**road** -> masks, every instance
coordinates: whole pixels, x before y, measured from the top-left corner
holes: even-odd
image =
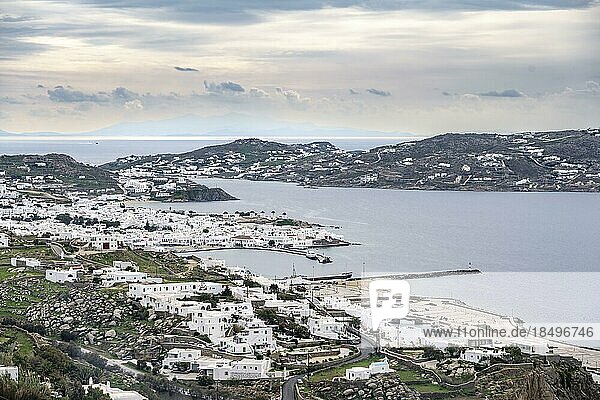
[[[62,259],[66,256],[67,253],[65,251],[61,245],[57,243],[51,242],[49,245],[51,249],[56,255]]]
[[[282,387],[282,400],[296,400],[296,385],[299,379],[303,378],[306,374],[296,375],[289,378],[285,381]]]
[[[356,357],[349,360],[344,360],[336,364],[331,365],[329,368],[334,367],[338,367],[346,364],[358,362],[367,359],[375,350],[375,346],[376,342],[371,338],[361,334],[361,353]],[[296,385],[299,379],[304,379],[307,374],[302,374],[298,375],[292,376],[285,381],[282,387],[282,400],[297,400],[296,391]],[[318,369],[312,373],[320,371]]]

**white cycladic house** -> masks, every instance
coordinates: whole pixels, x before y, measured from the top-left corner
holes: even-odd
[[[346,328],[344,323],[336,320],[334,317],[327,316],[323,317],[309,317],[307,323],[309,329],[311,334],[315,336],[320,337],[332,339],[339,339],[341,334],[342,336],[345,332]]]
[[[553,350],[549,348],[548,344],[546,343],[534,342],[536,341],[519,340],[521,341],[514,342],[513,345],[521,349],[522,353],[528,354],[541,355],[546,355],[553,354]]]
[[[191,321],[188,322],[188,328],[191,330],[207,336],[211,341],[216,343],[221,338],[223,338],[232,321],[231,316],[220,311],[201,311],[191,317]]]
[[[382,360],[373,362],[367,367],[354,367],[346,369],[345,376],[347,380],[361,380],[368,379],[372,376],[378,374],[383,374],[395,371],[389,367],[389,363],[386,357]]]
[[[56,283],[74,282],[78,280],[77,270],[70,269],[68,270],[50,269],[45,271],[45,276],[48,281]]]
[[[0,376],[7,376],[11,379],[15,381],[18,381],[19,375],[19,368],[15,366],[0,366]]]
[[[460,355],[460,359],[469,362],[480,364],[489,364],[492,357],[501,357],[507,355],[500,349],[467,349]]]
[[[112,251],[117,250],[122,247],[122,242],[116,238],[110,235],[97,235],[90,238],[90,244],[93,249],[101,251],[104,250]]]
[[[370,378],[371,377],[371,373],[368,367],[354,367],[346,369],[345,374],[345,378],[348,380],[365,380]]]
[[[203,282],[198,281],[194,282],[182,282],[158,284],[129,284],[128,297],[136,299],[142,299],[145,295],[152,294],[172,294],[174,293],[183,295],[185,293],[201,293],[220,294],[226,286],[222,284],[214,282]]]
[[[109,271],[102,275],[102,286],[106,287],[110,287],[116,284],[123,283],[130,283],[151,282],[155,283],[158,282],[162,282],[162,278],[149,278],[147,273],[131,271],[125,271],[118,270],[114,271]]]
[[[203,355],[201,350],[176,348],[170,350],[163,362],[163,373],[168,373],[168,371],[188,373],[192,372],[211,377],[215,380],[244,379],[259,379],[266,378],[271,365],[270,359],[256,360],[257,359],[244,358],[240,360],[233,360],[222,358],[216,358]]]
[[[98,389],[103,393],[108,395],[112,400],[146,400],[148,399],[137,392],[133,391],[126,391],[116,388],[111,387],[110,381],[108,381],[104,384],[100,383],[94,385],[91,377],[88,385],[83,385],[83,388],[86,393],[91,389]]]
[[[12,258],[11,259],[11,266],[16,267],[39,267],[41,264],[39,260],[32,258],[18,257],[14,257]]]
[[[4,234],[0,234],[0,248],[5,248],[9,247],[9,237]]]
[[[139,267],[133,262],[127,261],[113,261],[112,265],[114,269],[115,268],[120,270],[139,271]]]

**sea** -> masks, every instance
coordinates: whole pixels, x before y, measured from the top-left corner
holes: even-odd
[[[224,250],[204,252],[200,255],[226,259],[230,264],[248,267],[253,272],[272,277],[288,276],[292,274],[321,275],[350,271],[356,276],[473,268],[481,270],[481,274],[410,280],[412,294],[454,298],[474,306],[505,315],[516,316],[530,322],[547,323],[600,322],[600,193],[535,193],[419,191],[345,188],[306,188],[290,183],[216,179],[204,179],[198,181],[211,187],[220,187],[241,200],[209,203],[143,203],[146,207],[193,210],[206,213],[245,211],[286,213],[290,217],[323,225],[354,244],[350,246],[318,250],[332,258],[331,264],[319,264],[300,256],[274,252],[245,250]],[[131,154],[177,153],[224,142],[219,141],[117,141],[93,142],[85,141],[0,142],[0,154],[41,154],[53,152],[69,154],[81,162],[100,164]],[[386,142],[346,141],[334,144],[346,149],[366,149]]]

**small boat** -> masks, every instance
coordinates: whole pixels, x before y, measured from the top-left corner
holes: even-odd
[[[330,263],[332,262],[331,258],[327,256],[322,255],[317,258],[317,259],[319,263],[324,264]]]
[[[318,254],[316,252],[309,250],[305,253],[306,258],[313,260],[317,260],[318,258]]]

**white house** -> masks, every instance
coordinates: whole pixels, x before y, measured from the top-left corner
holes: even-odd
[[[18,257],[14,257],[12,258],[11,259],[11,266],[16,267],[39,267],[41,264],[39,260],[32,258]]]
[[[67,270],[53,269],[49,269],[45,271],[45,277],[48,281],[56,283],[74,282],[78,280],[77,270],[71,269]]]
[[[122,242],[115,237],[110,235],[95,235],[90,238],[90,244],[93,249],[103,251],[101,250],[105,250],[112,251],[117,250],[122,246]]]
[[[131,271],[120,271],[122,270],[113,271],[111,270],[102,275],[102,286],[106,287],[110,287],[116,284],[123,283],[135,283],[148,282],[149,280],[154,283],[162,282],[162,278],[149,278],[147,273]]]
[[[9,247],[9,237],[4,234],[0,234],[0,248],[5,248]]]
[[[128,297],[136,299],[141,299],[148,294],[179,294],[183,296],[186,293],[194,294],[195,293],[201,293],[220,294],[226,286],[222,284],[213,282],[182,282],[158,284],[129,284]]]
[[[200,311],[197,315],[193,315],[191,319],[188,323],[188,328],[201,334],[207,335],[212,342],[217,342],[220,338],[225,337],[225,334],[232,321],[231,315],[228,315],[220,311]]]
[[[169,351],[166,358],[163,361],[163,374],[169,371],[189,373],[191,372],[208,376],[216,380],[243,379],[260,379],[268,377],[268,372],[271,366],[271,359],[255,360],[257,359],[244,358],[240,360],[231,360],[223,358],[216,358],[203,355],[201,350],[191,349],[180,349],[176,348]]]
[[[506,354],[500,349],[492,349],[494,350],[486,349],[467,349],[460,355],[460,359],[469,362],[480,364],[489,364],[492,357],[501,357]]]
[[[19,375],[19,368],[15,366],[0,366],[0,376],[4,376],[6,375],[11,379],[15,381],[18,381]]]
[[[113,261],[112,266],[120,270],[139,271],[139,267],[133,262],[127,261]]]
[[[103,393],[108,395],[112,400],[146,400],[148,399],[137,392],[133,391],[127,391],[116,388],[111,387],[110,381],[108,381],[104,384],[100,383],[94,385],[91,377],[88,385],[83,385],[83,388],[86,393],[91,389],[98,389]]]
[[[371,373],[368,367],[352,367],[345,370],[345,376],[347,380],[365,380],[370,378],[371,377]]]
[[[346,369],[345,376],[347,380],[361,380],[368,379],[373,375],[389,373],[395,371],[389,367],[389,363],[386,357],[382,360],[373,362],[367,367],[354,367]]]
[[[338,321],[333,317],[327,316],[322,316],[318,317],[308,317],[307,324],[311,334],[318,337],[333,339],[338,339],[345,334],[346,330],[345,323]]]
[[[521,349],[522,353],[528,354],[539,355],[546,355],[553,354],[553,350],[549,348],[548,344],[534,341],[524,340],[520,340],[511,344]]]

